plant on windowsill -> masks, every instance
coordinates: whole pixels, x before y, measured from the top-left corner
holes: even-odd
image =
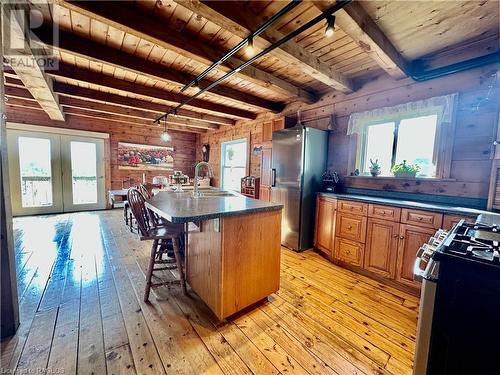
[[[370,161],[370,168],[369,166],[370,173],[373,177],[377,177],[381,172],[381,168],[377,158],[374,162],[371,158]]]
[[[415,178],[417,173],[419,172],[421,168],[418,164],[407,164],[405,159],[403,162],[398,164],[394,165],[391,170],[395,177],[398,178]]]

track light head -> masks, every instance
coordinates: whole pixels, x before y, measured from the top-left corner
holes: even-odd
[[[333,15],[329,15],[331,16],[327,16],[326,20],[327,22],[325,32],[325,37],[329,37],[333,36],[334,32],[335,20],[335,16]]]
[[[161,140],[166,143],[170,142],[171,140],[171,135],[168,133],[167,128],[168,116],[168,112],[165,116],[165,126],[164,131],[160,136]]]
[[[195,80],[194,87],[196,91],[196,92],[200,92],[201,90],[201,86],[200,88],[199,81],[197,80]]]
[[[253,37],[249,37],[248,40],[245,52],[248,56],[253,56],[255,51],[253,41]]]

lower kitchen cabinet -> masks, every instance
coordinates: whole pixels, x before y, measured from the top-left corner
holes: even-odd
[[[431,238],[440,227],[448,230],[463,218],[468,222],[474,222],[475,218],[407,208],[370,203],[365,203],[337,198],[333,196],[320,195],[317,199],[316,217],[315,246],[322,254],[344,266],[352,266],[352,269],[372,276],[382,281],[387,280],[393,286],[398,286],[403,289],[415,291],[421,287],[420,282],[414,281],[413,267],[419,248]]]
[[[397,258],[396,281],[408,286],[415,288],[420,288],[420,283],[413,280],[413,268],[418,250],[423,244],[428,242],[429,238],[437,231],[433,228],[426,228],[413,225],[404,224],[400,224],[399,233],[399,241]]]
[[[336,206],[337,202],[336,199],[327,198],[323,197],[319,197],[317,201],[316,210],[315,242],[315,247],[330,258],[333,258],[333,242],[335,230],[336,212]]]
[[[369,218],[367,224],[367,231],[366,248],[364,258],[364,268],[369,271],[384,277],[394,279],[396,274],[396,263],[398,251],[400,223],[373,218]]]

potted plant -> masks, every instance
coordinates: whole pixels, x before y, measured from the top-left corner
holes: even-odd
[[[391,170],[395,177],[404,178],[415,178],[417,173],[420,171],[420,166],[417,164],[407,164],[405,159],[403,162],[398,164],[394,165]]]
[[[373,177],[377,177],[381,172],[381,168],[377,158],[374,162],[371,158],[370,161],[370,168],[369,166],[370,173]]]

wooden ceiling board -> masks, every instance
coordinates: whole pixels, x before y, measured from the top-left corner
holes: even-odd
[[[473,38],[490,36],[499,34],[500,1],[494,0],[472,1],[387,1],[375,0],[361,2],[363,7],[398,50],[405,58],[411,60],[443,49],[448,46],[457,44]]]

